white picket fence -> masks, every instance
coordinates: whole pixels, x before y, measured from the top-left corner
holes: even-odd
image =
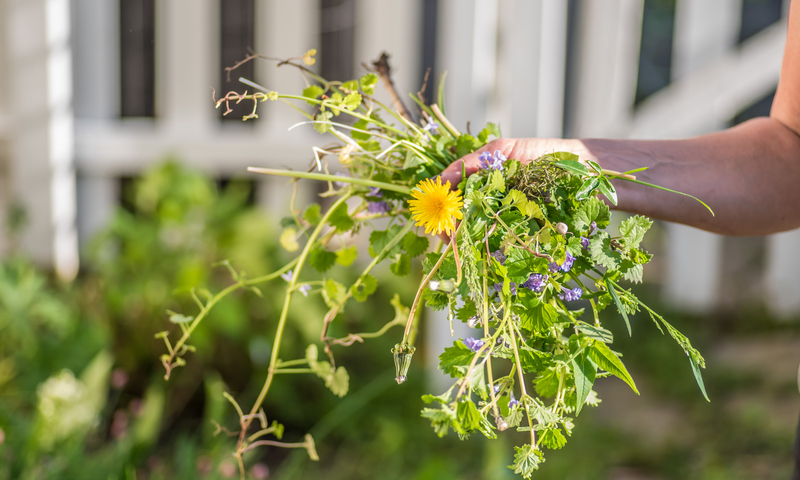
[[[211,107],[210,87],[218,81],[219,17],[220,0],[156,0],[156,120],[119,119],[119,16],[117,2],[106,0],[0,0],[0,166],[0,207],[17,198],[28,211],[29,225],[20,243],[39,262],[53,264],[62,277],[73,277],[79,265],[79,242],[101,227],[114,209],[120,176],[130,176],[171,154],[213,175],[240,176],[247,165],[305,166],[316,138],[308,130],[285,131],[295,118],[293,112],[271,103],[255,129],[220,123]],[[634,108],[643,7],[643,0],[587,0],[577,2],[570,42],[574,54],[568,58],[568,2],[564,0],[438,0],[436,69],[448,72],[448,115],[459,125],[498,121],[507,136],[561,136],[566,113],[570,135],[642,138],[678,138],[720,129],[738,112],[770,92],[777,84],[786,26],[785,19],[736,46],[742,0],[678,0],[673,49],[673,83]],[[355,54],[357,62],[374,59],[383,49],[392,53],[396,80],[401,92],[419,89],[423,0],[355,0]],[[717,306],[722,259],[722,237],[670,223],[668,230],[668,258],[663,280],[666,297],[690,310],[705,311]],[[314,0],[256,0],[255,50],[277,56],[294,56],[319,45],[319,2]],[[800,312],[800,231],[769,237],[764,293],[774,311],[787,316]],[[257,73],[265,85],[278,91],[295,91],[302,85],[296,77],[262,62]],[[260,179],[259,200],[274,211],[283,196],[278,183]],[[567,59],[575,88],[564,108]]]

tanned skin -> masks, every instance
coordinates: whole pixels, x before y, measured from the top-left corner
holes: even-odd
[[[700,204],[690,198],[619,180],[615,181],[619,202],[617,209],[683,224],[726,235],[764,235],[800,227],[800,0],[792,0],[789,17],[788,31],[779,84],[769,117],[756,118],[724,131],[682,140],[554,139],[529,138],[523,139],[498,139],[455,162],[443,172],[442,178],[456,186],[460,181],[464,161],[468,176],[479,169],[479,153],[500,150],[506,157],[527,161],[555,151],[569,151],[577,154],[584,160],[594,160],[604,168],[621,172],[648,166],[648,170],[636,173],[637,179],[694,195],[707,203],[716,212],[714,217]]]

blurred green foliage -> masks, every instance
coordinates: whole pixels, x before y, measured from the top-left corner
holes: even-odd
[[[235,431],[237,417],[221,394],[228,390],[246,403],[254,399],[265,377],[275,319],[283,293],[282,283],[263,285],[264,299],[247,292],[235,292],[219,304],[192,337],[197,349],[166,383],[158,359],[165,345],[152,334],[170,327],[165,309],[192,315],[197,309],[186,293],[191,287],[223,288],[232,281],[225,269],[211,266],[224,258],[252,276],[273,272],[290,258],[278,245],[277,223],[249,204],[249,185],[233,181],[223,187],[173,162],[154,168],[124,192],[127,209],[119,209],[107,229],[92,241],[81,277],[71,285],[59,285],[22,258],[12,258],[0,264],[0,480],[63,478],[100,479],[210,479],[239,477],[232,459],[233,440],[223,432],[215,436],[215,422]],[[624,478],[695,479],[788,478],[797,391],[793,382],[769,382],[761,375],[723,365],[710,355],[706,383],[712,403],[708,405],[696,390],[685,355],[642,316],[632,318],[636,341],[629,339],[622,319],[617,319],[614,348],[624,353],[644,397],[607,395],[599,408],[585,410],[568,448],[551,453],[536,476],[542,480]],[[493,479],[514,478],[507,466],[512,458],[511,444],[474,437],[462,443],[453,434],[440,440],[419,415],[425,379],[424,361],[414,362],[407,384],[396,386],[390,349],[400,334],[399,330],[363,344],[335,349],[337,364],[346,365],[351,376],[351,393],[339,400],[313,375],[280,376],[265,407],[268,417],[286,424],[285,440],[298,442],[309,430],[316,440],[321,462],[310,462],[303,450],[262,449],[247,456],[249,478],[312,479]],[[796,323],[780,323],[751,308],[733,319],[702,318],[670,314],[666,316],[697,342],[704,353],[733,337],[798,338]],[[385,274],[380,290],[367,302],[355,304],[332,325],[331,335],[377,330],[394,315],[389,300],[397,292],[407,305],[416,285]],[[679,413],[679,421],[664,441],[648,442],[623,427],[610,410],[612,403],[632,410],[653,403]],[[284,358],[300,358],[307,344],[317,342],[324,309],[321,299],[311,297],[293,307]],[[436,357],[420,338],[418,358]],[[778,408],[788,402],[790,421],[781,423]],[[358,274],[338,265],[339,278]]]

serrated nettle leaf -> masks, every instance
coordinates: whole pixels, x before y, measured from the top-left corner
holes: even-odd
[[[345,368],[341,366],[339,366],[334,373],[328,376],[325,380],[325,384],[336,396],[342,397],[347,394],[349,387],[349,375]]]
[[[561,432],[560,428],[555,427],[545,429],[540,432],[540,442],[544,447],[552,449],[561,449],[566,443],[566,439]]]
[[[409,150],[406,154],[405,160],[402,169],[411,169],[427,163],[425,159],[418,155],[413,152],[414,151]]]
[[[351,287],[351,292],[354,298],[359,302],[364,302],[377,288],[377,279],[368,274],[361,277],[358,282]]]
[[[450,399],[452,390],[452,388],[447,391],[439,396],[435,396],[430,394],[423,395],[422,399],[426,404],[430,404],[435,401],[440,404],[446,404],[450,403]]]
[[[426,252],[429,247],[429,241],[427,237],[422,237],[417,235],[413,232],[408,232],[403,239],[402,246],[409,257],[413,258]]]
[[[457,406],[457,422],[454,426],[454,429],[460,433],[468,433],[480,428],[482,416],[475,405],[471,400],[467,400],[463,401],[460,401]]]
[[[620,224],[619,231],[623,239],[626,250],[638,248],[645,234],[649,229],[653,222],[647,218],[639,215],[635,215],[626,219]]]
[[[357,257],[358,253],[356,246],[351,246],[342,248],[335,252],[336,256],[336,263],[337,263],[343,266],[350,266],[354,262]]]
[[[581,242],[581,238],[577,236],[571,236],[567,241],[565,248],[566,252],[575,257],[579,257],[583,253],[583,248]]]
[[[471,391],[473,391],[479,395],[482,400],[487,400],[489,393],[484,371],[485,367],[485,363],[477,363],[471,372],[467,380]]]
[[[548,368],[542,372],[536,380],[535,383],[536,392],[543,397],[553,397],[558,391],[560,380],[556,367],[554,366]]]
[[[552,325],[558,321],[559,314],[554,307],[547,303],[539,302],[539,303],[527,308],[519,313],[521,322],[520,325],[523,329],[533,332],[538,332],[547,331]]]
[[[451,347],[447,347],[439,357],[439,369],[452,377],[458,376],[459,372],[456,366],[467,366],[471,361],[475,353],[458,340]]]
[[[528,479],[532,477],[534,471],[538,470],[539,464],[543,461],[541,453],[530,444],[526,444],[521,447],[515,447],[516,453],[515,452],[514,464],[507,468],[513,469],[516,474],[522,475],[523,478]]]
[[[316,122],[329,122],[333,115],[331,112],[326,110],[327,111],[321,111],[316,114],[315,119]],[[330,128],[330,123],[315,123],[314,127],[316,131],[322,134],[328,132]]]
[[[516,159],[509,159],[504,163],[504,167],[507,178],[513,178],[516,174],[519,169],[520,165],[520,161]]]
[[[316,270],[323,273],[331,268],[336,263],[337,257],[336,253],[328,251],[322,246],[317,246],[310,251],[308,255],[308,263]]]
[[[362,99],[361,94],[357,92],[350,93],[343,99],[342,106],[347,109],[351,111],[355,110],[361,103]]]
[[[478,315],[477,306],[471,299],[468,298],[464,300],[464,304],[456,310],[456,318],[462,322],[466,323],[474,316]]]
[[[639,393],[634,382],[624,365],[619,359],[617,354],[609,349],[605,343],[598,342],[594,342],[593,345],[587,348],[589,356],[599,368],[604,370],[621,379],[627,383],[638,396]]]
[[[351,80],[344,82],[341,86],[342,90],[344,90],[348,92],[352,92],[358,90],[359,86],[359,85],[357,80]]]
[[[456,142],[456,150],[455,154],[458,159],[472,152],[476,149],[477,142],[476,138],[468,134],[463,134],[459,136]]]
[[[320,208],[321,208],[319,204],[314,203],[314,204],[309,205],[303,213],[302,218],[312,226],[316,226],[321,220]]]
[[[411,260],[407,254],[401,254],[397,256],[395,261],[390,265],[390,269],[393,274],[401,277],[409,275],[411,272]]]
[[[555,162],[554,164],[573,174],[580,176],[587,176],[591,174],[590,170],[583,164],[576,160],[569,159],[567,160],[560,160]]]
[[[527,204],[528,200],[524,193],[520,191],[515,189],[511,189],[505,196],[502,201],[502,205],[506,206],[510,205],[515,206],[519,204]],[[500,172],[494,171],[498,173]]]
[[[399,225],[394,225],[385,231],[376,230],[371,233],[369,239],[370,246],[369,247],[369,252],[371,256],[376,257],[399,233],[403,228]],[[393,256],[400,252],[400,245],[398,244],[387,253],[387,256]]]
[[[618,268],[620,260],[620,254],[611,248],[610,239],[608,233],[604,231],[601,231],[591,239],[589,247],[589,253],[593,262],[611,270],[615,270]]]
[[[600,229],[607,227],[610,217],[610,211],[608,206],[597,197],[591,197],[578,207],[573,215],[573,224],[577,232],[587,232],[592,222],[595,222]]]
[[[641,283],[643,279],[643,266],[626,260],[621,263],[620,270],[622,273],[625,280],[635,283]]]
[[[440,311],[448,308],[449,304],[449,300],[448,295],[439,291],[433,291],[426,288],[422,294],[422,298],[425,302],[426,305],[436,311]]]
[[[340,283],[332,279],[327,279],[324,284],[322,291],[323,298],[328,306],[331,308],[340,307],[346,299],[347,291],[348,291],[346,287]]]
[[[421,415],[424,418],[428,418],[431,422],[435,432],[440,437],[445,436],[452,422],[456,421],[456,414],[455,410],[449,408],[448,405],[441,405],[440,408],[426,408],[422,410]]]

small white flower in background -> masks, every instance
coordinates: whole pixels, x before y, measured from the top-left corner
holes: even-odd
[[[37,393],[39,398],[38,409],[40,431],[39,440],[42,446],[47,449],[52,448],[56,443],[73,435],[85,433],[95,425],[98,413],[90,398],[85,385],[68,370],[62,370],[60,373],[49,378],[37,388]]]
[[[299,287],[299,291],[305,296],[308,296],[308,292],[311,288],[312,287],[308,284],[304,284]]]
[[[283,279],[287,282],[291,282],[291,281],[293,277],[293,272],[294,271],[290,270],[289,271],[285,273],[280,275],[282,279]]]

